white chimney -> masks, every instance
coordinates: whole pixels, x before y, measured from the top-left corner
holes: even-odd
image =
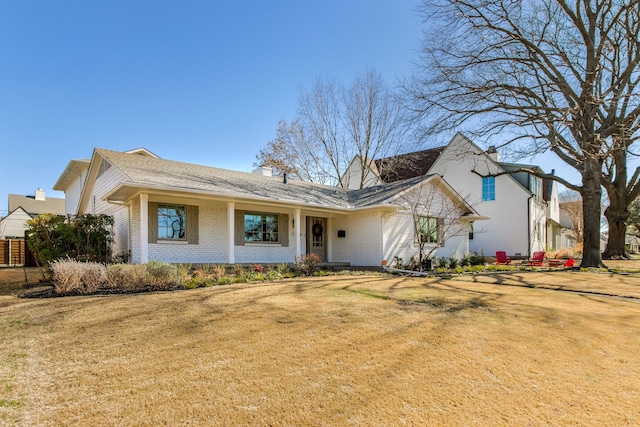
[[[495,146],[490,146],[486,152],[486,153],[490,158],[496,162],[499,162],[500,160],[500,155],[497,151]]]
[[[45,193],[45,192],[42,188],[38,188],[35,192],[35,200],[44,201],[46,200]]]
[[[273,177],[273,169],[270,167],[261,166],[252,171],[253,175],[254,174],[271,177],[272,175]]]

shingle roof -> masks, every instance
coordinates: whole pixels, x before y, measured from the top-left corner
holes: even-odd
[[[117,168],[128,177],[127,183],[131,185],[168,188],[190,192],[200,192],[240,198],[262,198],[287,203],[314,205],[339,208],[368,207],[380,204],[401,191],[429,178],[423,176],[408,180],[357,190],[348,190],[336,187],[290,180],[285,184],[281,177],[272,177],[205,166],[130,154],[102,149],[96,149],[96,153]]]
[[[8,203],[9,213],[20,207],[22,207],[25,211],[31,215],[36,215],[46,213],[51,213],[61,215],[65,214],[65,198],[56,198],[48,197],[44,200],[36,200],[34,196],[28,196],[13,194],[8,194]]]
[[[439,157],[446,146],[443,146],[435,148],[414,152],[399,155],[376,160],[374,161],[380,175],[380,179],[384,182],[389,183],[414,177],[426,175],[431,167]]]

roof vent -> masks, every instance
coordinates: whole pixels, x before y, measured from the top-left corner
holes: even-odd
[[[42,188],[38,188],[35,192],[35,200],[44,201],[46,200],[45,193],[45,192]]]

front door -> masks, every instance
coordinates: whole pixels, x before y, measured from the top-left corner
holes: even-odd
[[[319,256],[321,262],[326,261],[326,218],[311,217],[307,217],[307,254],[315,254]]]

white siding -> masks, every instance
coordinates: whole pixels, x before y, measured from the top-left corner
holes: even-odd
[[[486,255],[494,255],[496,251],[505,251],[511,255],[519,254],[523,256],[529,255],[529,235],[531,231],[534,217],[530,217],[529,206],[529,192],[508,175],[495,176],[495,191],[496,197],[494,201],[482,201],[482,175],[501,172],[501,168],[459,134],[447,147],[431,169],[429,173],[438,173],[481,215],[489,218],[489,220],[477,221],[474,225],[474,238],[468,242],[470,251],[482,251]]]
[[[0,221],[0,239],[19,238],[24,238],[25,232],[27,226],[26,222],[32,218],[23,210],[19,208],[15,210]]]
[[[84,184],[87,172],[85,169],[81,176],[77,176],[73,182],[65,189],[65,212],[68,214],[76,214],[81,194],[82,188]]]
[[[111,215],[114,219],[112,254],[115,256],[125,254],[129,251],[129,240],[128,229],[129,211],[128,206],[112,204],[103,200],[107,192],[121,181],[124,176],[115,168],[108,168],[101,176],[97,178],[90,196],[88,205],[84,213]],[[68,193],[72,193],[72,202],[76,207],[76,211],[80,195],[80,191],[78,191],[78,182],[84,182],[84,177],[73,182],[65,193],[65,199],[69,202]]]

